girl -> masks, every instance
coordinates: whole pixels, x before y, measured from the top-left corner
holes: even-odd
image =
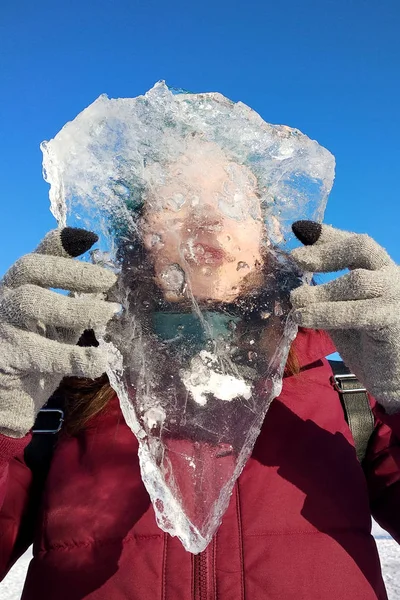
[[[140,476],[136,440],[123,420],[117,398],[105,375],[105,359],[90,332],[106,325],[119,309],[118,304],[97,299],[99,293],[108,294],[115,284],[117,276],[102,267],[73,260],[91,247],[97,237],[86,231],[68,228],[50,232],[35,251],[19,260],[4,277],[0,309],[0,567],[2,577],[32,542],[34,551],[23,593],[23,600],[142,600],[146,599],[295,600],[373,600],[386,598],[376,546],[371,534],[371,515],[400,541],[400,414],[400,364],[399,269],[370,237],[344,232],[309,221],[298,221],[292,229],[305,246],[292,253],[301,268],[311,271],[331,271],[350,267],[350,273],[324,286],[302,286],[291,293],[295,319],[301,326],[290,352],[282,392],[272,403],[251,456],[237,482],[219,530],[205,551],[196,556],[185,551],[180,541],[158,529],[150,500]],[[234,302],[243,290],[252,291],[262,282],[263,266],[255,189],[249,184],[241,228],[213,203],[214,194],[230,173],[205,160],[195,173],[181,165],[179,177],[193,181],[208,168],[204,191],[206,211],[202,214],[194,202],[179,218],[203,231],[194,247],[187,244],[184,260],[173,252],[178,238],[181,249],[185,247],[184,235],[169,212],[143,209],[143,248],[154,267],[153,280],[165,301],[176,302],[182,293],[182,279],[168,276],[170,264],[177,265],[185,278],[190,273],[193,294],[201,299],[213,293],[215,302]],[[359,464],[326,356],[335,351],[335,345],[353,371],[377,401],[370,397],[375,423],[362,469]],[[65,401],[67,418],[57,443],[46,482],[38,484],[25,459],[36,415],[57,388]],[[59,295],[46,288],[58,288],[98,295],[75,298]],[[238,246],[246,268],[236,270]],[[156,198],[171,198],[170,190],[156,190]]]

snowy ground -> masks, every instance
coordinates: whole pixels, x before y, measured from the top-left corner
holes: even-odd
[[[400,600],[400,546],[393,541],[384,530],[374,523],[373,532],[376,538],[381,559],[384,578],[387,588],[389,600]],[[16,564],[2,583],[0,583],[0,596],[1,600],[19,600],[21,595],[25,575],[31,556],[31,552],[29,549],[25,554]]]
[[[26,573],[32,554],[30,548],[14,566],[0,585],[0,596],[1,600],[19,600],[21,595]]]
[[[381,561],[384,580],[385,582],[388,594],[389,600],[400,600],[400,547],[387,533],[375,523],[373,525],[373,532],[376,539]]]

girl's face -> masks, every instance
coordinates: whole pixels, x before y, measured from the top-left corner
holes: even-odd
[[[171,166],[163,183],[154,185],[146,201],[143,221],[144,243],[153,261],[157,285],[162,289],[167,300],[173,302],[191,294],[198,300],[231,302],[243,291],[256,287],[261,283],[263,262],[262,253],[263,224],[260,204],[258,199],[256,177],[245,167],[229,161],[214,144],[204,144],[201,155],[184,155]]]

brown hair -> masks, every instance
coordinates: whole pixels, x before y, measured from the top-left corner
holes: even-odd
[[[66,416],[65,429],[68,434],[74,435],[83,429],[90,419],[105,409],[108,403],[116,393],[111,387],[107,375],[105,374],[99,378],[94,380],[79,378],[64,378],[61,385],[65,400],[65,410]]]

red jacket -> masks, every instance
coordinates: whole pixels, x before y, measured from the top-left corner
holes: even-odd
[[[22,600],[192,600],[369,600],[386,598],[376,546],[371,533],[370,511],[400,542],[400,415],[389,417],[375,405],[376,427],[365,463],[365,476],[357,460],[351,434],[345,421],[339,398],[330,381],[331,371],[324,357],[334,350],[326,334],[302,330],[295,341],[302,368],[300,375],[285,378],[282,394],[271,405],[252,455],[234,489],[228,510],[213,541],[201,555],[193,556],[184,550],[179,540],[164,533],[157,527],[149,498],[140,478],[136,440],[124,422],[116,397],[77,437],[62,436],[56,449],[42,499],[38,506],[31,473],[21,457],[28,438],[17,440],[0,436],[0,456],[2,460],[0,476],[0,572],[3,577],[13,563],[33,540],[34,554],[28,573]]]

